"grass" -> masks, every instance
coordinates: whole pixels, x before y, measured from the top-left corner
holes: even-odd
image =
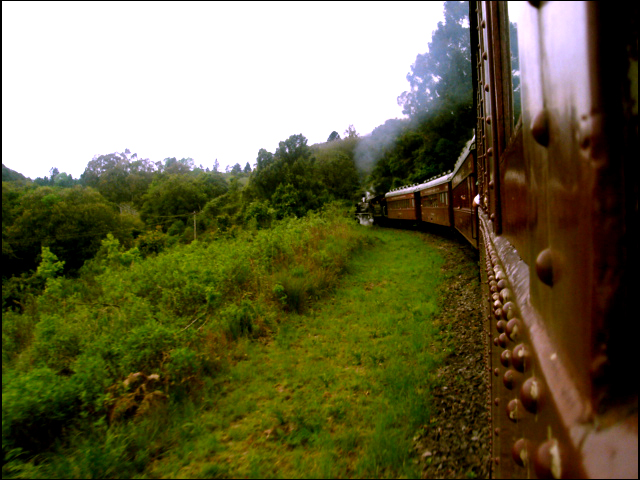
[[[198,435],[169,451],[145,473],[151,476],[186,477],[258,477],[262,478],[339,477],[417,477],[420,473],[411,458],[411,438],[415,428],[428,421],[430,385],[438,358],[437,338],[438,328],[429,321],[438,308],[437,290],[441,260],[415,233],[375,229],[371,231],[378,245],[356,256],[348,266],[350,274],[344,278],[336,294],[300,315],[293,313],[281,323],[278,333],[270,343],[245,342],[246,359],[238,362],[218,384],[219,395],[212,409],[197,415]]]
[[[413,433],[429,420],[429,395],[447,329],[431,322],[437,311],[442,258],[414,232],[362,228],[360,244],[371,245],[353,256],[342,244],[351,232],[334,227],[328,237],[318,228],[293,225],[301,231],[273,230],[234,250],[219,248],[212,262],[202,256],[209,250],[197,246],[183,249],[193,260],[166,255],[104,279],[114,285],[107,292],[136,290],[136,303],[81,316],[47,314],[36,333],[41,336],[50,331],[61,352],[55,365],[29,373],[29,382],[42,377],[48,397],[76,409],[75,391],[95,391],[78,414],[26,397],[14,399],[14,409],[41,407],[66,414],[49,426],[61,429],[53,445],[35,456],[19,448],[5,449],[5,389],[3,384],[3,476],[22,478],[152,477],[213,478],[417,477],[421,473],[411,454]],[[125,378],[145,358],[144,364],[158,363],[173,381],[168,400],[142,416],[114,422],[89,410],[101,405],[107,361],[123,357],[120,378]],[[103,357],[77,354],[79,338],[87,342],[87,317],[95,323],[137,321],[121,345],[111,342],[96,343]],[[223,297],[232,299],[208,317],[202,317],[196,301],[216,309]],[[243,269],[240,254],[249,259],[254,275],[238,280]],[[54,374],[51,368],[66,369],[68,363],[77,371],[72,378]],[[159,299],[152,309],[142,304],[143,294]],[[308,248],[299,247],[285,235],[304,239]],[[31,358],[24,354],[13,354],[17,366]],[[16,410],[14,417],[28,425],[26,413]],[[63,423],[74,415],[84,418],[85,422]],[[189,326],[195,321],[202,322],[203,332]],[[233,282],[224,280],[227,269],[235,276]],[[204,357],[211,359],[206,369],[198,363]],[[131,287],[121,286],[131,275]],[[106,296],[103,304],[118,303]],[[173,272],[172,279],[157,272]],[[8,372],[3,357],[3,379]],[[284,265],[289,256],[296,261]]]

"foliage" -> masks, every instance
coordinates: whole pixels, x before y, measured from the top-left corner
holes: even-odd
[[[128,202],[138,203],[141,197],[149,186],[153,178],[154,172],[162,171],[163,167],[160,162],[154,163],[147,159],[140,159],[126,148],[125,152],[95,156],[88,164],[80,178],[81,183],[86,186],[90,186],[96,189],[108,200],[115,203]]]
[[[461,102],[468,102],[472,99],[472,95],[469,36],[468,29],[468,3],[462,2],[446,1],[444,5],[445,23],[438,22],[438,28],[433,34],[432,39],[428,46],[428,52],[418,55],[407,77],[411,87],[409,91],[402,94],[398,99],[398,104],[403,106],[403,113],[413,116],[435,109],[443,108],[451,109]]]
[[[331,197],[335,199],[347,199],[352,200],[358,197],[361,173],[356,166],[354,151],[357,144],[358,140],[354,138],[346,138],[340,141],[339,137],[325,144],[315,145],[312,147],[318,179],[325,188]]]
[[[3,247],[3,254],[6,254],[3,275],[13,275],[36,268],[42,246],[46,246],[59,258],[65,262],[66,272],[77,271],[85,261],[94,256],[100,246],[101,239],[110,232],[124,244],[131,245],[134,233],[141,230],[142,225],[135,217],[122,215],[114,205],[110,204],[95,190],[79,186],[70,188],[50,187],[38,187],[23,194],[19,200],[19,204],[12,209],[13,223],[8,226],[3,226],[3,243],[7,242],[7,248]]]
[[[445,23],[440,22],[432,37],[428,52],[418,55],[407,77],[411,88],[397,99],[410,120],[390,120],[372,132],[371,137],[361,142],[360,153],[366,165],[373,165],[366,183],[370,191],[379,194],[408,183],[420,183],[431,177],[452,169],[458,156],[466,141],[471,137],[475,122],[473,103],[468,25],[468,4],[461,2],[445,2]]]
[[[352,223],[347,212],[336,205],[309,217],[276,222],[268,203],[255,203],[247,211],[255,222],[272,222],[271,228],[238,231],[237,238],[218,239],[210,243],[198,242],[160,247],[167,235],[159,231],[139,236],[137,247],[127,248],[112,234],[103,239],[95,257],[84,266],[78,279],[61,278],[62,262],[45,247],[35,277],[48,284],[22,313],[10,311],[3,316],[3,455],[14,473],[27,465],[15,458],[29,459],[35,454],[62,448],[72,432],[88,431],[100,436],[105,421],[113,427],[152,418],[168,402],[177,407],[200,398],[210,379],[224,371],[236,356],[229,346],[244,339],[264,337],[274,331],[283,311],[303,309],[330,290],[343,270],[346,257],[361,243],[360,231]],[[299,304],[292,303],[295,293],[287,278],[304,278],[305,286],[299,293]],[[277,282],[283,283],[289,300],[281,303],[273,292]]]
[[[28,183],[28,179],[20,173],[9,168],[2,164],[2,182],[12,182],[16,184],[22,185],[26,185]]]
[[[162,225],[164,231],[175,222],[176,217],[185,217],[203,209],[208,201],[222,195],[228,191],[228,186],[222,177],[218,174],[213,172],[207,173],[203,172],[195,176],[189,175],[170,174],[154,180],[146,193],[142,196],[142,206],[140,212],[143,220],[152,225]]]
[[[331,142],[336,140],[340,140],[341,139],[339,133],[333,130],[327,140],[327,142]]]

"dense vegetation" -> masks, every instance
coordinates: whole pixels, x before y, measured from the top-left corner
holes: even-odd
[[[52,167],[49,177],[30,179],[2,165],[2,269],[3,475],[67,475],[62,465],[51,459],[60,451],[79,456],[75,476],[127,476],[141,472],[160,451],[140,444],[151,435],[159,412],[183,412],[210,402],[219,388],[219,380],[238,359],[237,342],[269,340],[290,314],[302,312],[334,288],[352,253],[368,239],[350,220],[349,208],[364,190],[378,193],[407,182],[421,181],[452,166],[473,125],[468,38],[464,2],[445,2],[445,24],[440,23],[426,54],[418,56],[408,77],[412,89],[398,98],[409,118],[389,120],[364,138],[350,125],[342,137],[334,130],[325,143],[310,145],[301,133],[282,140],[274,153],[261,148],[253,166],[237,164],[220,173],[217,159],[212,168],[197,166],[192,158],[169,158],[155,163],[126,151],[94,156],[78,180]],[[99,459],[110,456],[125,464],[121,470],[112,470],[113,462]],[[122,443],[119,431],[141,429]],[[42,462],[55,470],[37,470]]]

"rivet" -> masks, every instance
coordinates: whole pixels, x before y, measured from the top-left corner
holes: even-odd
[[[492,179],[490,182],[489,180],[489,185],[488,183],[490,189],[493,189],[494,187],[494,183]]]
[[[500,403],[500,398],[498,397],[497,396],[494,400],[494,405],[498,406]]]
[[[494,345],[497,346],[498,346],[498,337],[495,337],[493,340]]]
[[[505,373],[503,377],[503,383],[506,388],[510,390],[513,389],[514,384],[515,380],[515,374],[513,370],[509,369]],[[512,354],[510,358],[513,358]]]
[[[520,328],[519,323],[520,323],[518,318],[512,318],[507,322],[506,331],[507,336],[513,341],[515,342],[519,339],[520,335]],[[503,308],[503,311],[506,307],[506,304]],[[508,319],[508,314],[507,317]]]
[[[485,118],[487,124],[490,125],[491,123],[491,116],[487,116],[486,119]],[[492,153],[492,149],[490,146],[487,150],[487,154],[491,155]]]
[[[558,439],[552,438],[547,441],[538,447],[535,455],[534,464],[536,475],[540,478],[561,478],[562,474],[562,466],[561,451]]]
[[[494,463],[497,465],[501,464],[500,463],[500,459],[499,457],[495,457],[494,459]]]
[[[544,147],[547,147],[549,143],[549,134],[548,115],[546,110],[542,109],[534,118],[532,122],[531,128],[531,132],[534,139],[538,144]]]
[[[532,447],[531,442],[523,438],[519,438],[514,444],[512,448],[512,455],[514,462],[518,465],[522,467],[527,467],[529,463],[530,457],[532,453]]]
[[[496,308],[494,311],[494,315],[496,319],[501,319],[503,316],[503,312],[502,308]]]
[[[508,417],[511,421],[516,422],[523,418],[524,410],[521,403],[519,399],[513,399],[508,403],[507,408],[507,413]]]
[[[542,390],[541,382],[534,377],[531,377],[525,381],[521,389],[520,397],[526,410],[532,413],[536,413],[539,407]]]
[[[500,375],[500,373],[499,368],[495,368],[494,370],[494,374],[496,377]]]
[[[508,320],[512,319],[515,315],[516,311],[516,307],[514,303],[510,301],[506,301],[503,306],[503,311],[505,312],[507,320]]]
[[[490,216],[490,220],[493,221],[495,221],[495,215],[493,212]]]
[[[508,287],[508,282],[504,279],[500,279],[497,283],[497,285],[499,289],[503,289]]]
[[[487,52],[483,52],[482,57],[485,60],[489,59],[488,58]]]
[[[556,259],[554,262],[554,256],[551,249],[547,248],[539,253],[536,260],[536,272],[539,279],[548,286],[553,286],[553,284],[557,282],[557,277],[558,271],[557,267],[554,263],[558,264]]]
[[[505,332],[507,322],[503,320],[499,320],[496,324],[496,327],[499,333],[501,333]]]
[[[489,92],[489,84],[485,84],[484,87],[485,92]]]
[[[497,280],[501,280],[506,279],[506,275],[503,270],[499,270],[496,274],[496,278]]]
[[[512,297],[512,293],[510,289],[506,288],[503,288],[499,293],[502,301],[505,303],[509,301]],[[503,279],[499,280],[503,282]]]
[[[514,366],[518,371],[523,372],[528,369],[530,360],[530,353],[528,348],[523,344],[518,344],[513,350],[512,358],[512,362]]]
[[[511,351],[507,349],[501,353],[500,359],[501,363],[504,367],[508,367],[510,366],[511,356]]]
[[[494,430],[494,434],[497,436],[499,436],[500,432],[500,429],[499,428],[495,428]]]
[[[499,345],[503,348],[506,348],[508,341],[507,337],[505,333],[501,333],[498,338]]]

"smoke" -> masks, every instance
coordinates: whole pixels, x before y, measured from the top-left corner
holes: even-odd
[[[358,169],[367,175],[371,173],[376,164],[385,154],[389,150],[394,147],[397,137],[408,127],[409,119],[389,119],[384,124],[377,127],[369,134],[361,137],[356,147],[354,154],[354,158]]]

